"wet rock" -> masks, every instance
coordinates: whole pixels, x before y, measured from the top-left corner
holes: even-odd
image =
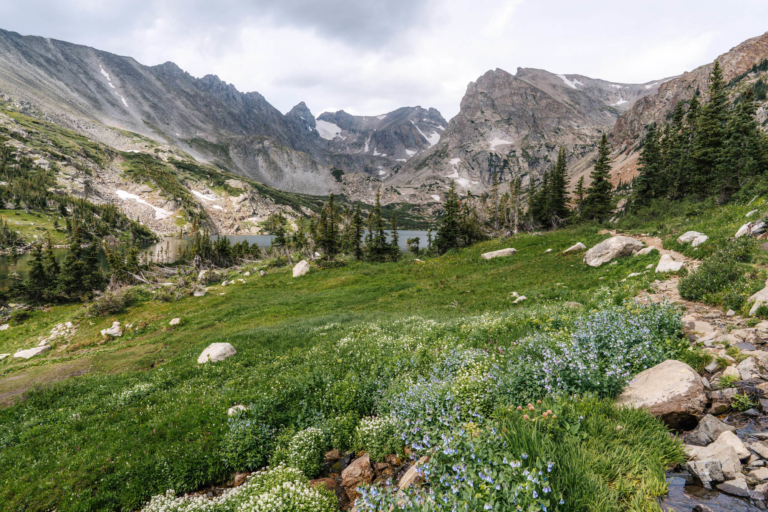
[[[222,361],[237,354],[236,350],[230,343],[213,343],[206,348],[197,359],[197,364],[203,364],[209,362],[217,362]]]
[[[721,434],[727,431],[732,432],[736,431],[736,427],[727,424],[710,414],[706,414],[700,421],[694,432],[700,434],[705,439],[707,444],[711,443],[718,439]]]
[[[717,489],[721,491],[735,496],[746,497],[750,497],[749,489],[746,481],[743,477],[727,481],[721,484],[717,485]]]
[[[712,490],[712,484],[722,482],[725,480],[722,470],[721,462],[718,460],[704,460],[700,461],[690,461],[686,464],[686,468],[692,476],[694,476],[702,485],[705,489]]]
[[[702,383],[698,373],[686,364],[675,360],[668,360],[640,373],[633,379],[617,399],[617,403],[647,409],[653,414],[660,417],[667,425],[674,429],[685,430],[695,426],[697,416],[702,414],[708,400]]]
[[[310,264],[305,260],[303,260],[293,267],[293,276],[294,278],[302,276],[308,273],[310,269]]]
[[[616,236],[599,243],[587,251],[584,257],[584,261],[590,266],[597,267],[614,259],[631,255],[636,251],[643,249],[643,244],[638,240],[630,237],[622,236]]]
[[[516,254],[517,250],[513,248],[508,248],[499,250],[485,253],[481,254],[481,258],[487,260],[500,257],[506,257]]]
[[[365,482],[369,484],[373,481],[374,475],[373,467],[371,467],[369,455],[366,454],[361,457],[352,461],[352,463],[342,471],[342,485],[345,489],[347,495],[352,502],[360,495],[356,489]]]
[[[692,460],[716,460],[720,461],[722,471],[725,478],[730,479],[736,478],[741,475],[742,466],[739,457],[733,447],[727,444],[715,442],[706,447],[699,447],[687,445],[685,447]]]

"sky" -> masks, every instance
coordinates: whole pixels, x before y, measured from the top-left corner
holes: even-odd
[[[115,0],[0,0],[0,28],[82,44],[134,58],[147,66],[172,61],[196,77],[213,74],[243,91],[257,91],[284,113],[303,100],[317,117],[323,111],[344,110],[355,115],[379,115],[403,106],[436,107],[447,120],[457,113],[468,84],[489,70],[500,68],[515,74],[517,67],[533,67],[564,74],[579,74],[621,83],[643,83],[675,75],[709,62],[746,39],[768,32],[768,0],[645,0],[641,2],[590,0]]]

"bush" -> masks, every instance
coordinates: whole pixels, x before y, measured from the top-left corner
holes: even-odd
[[[20,325],[31,316],[29,311],[21,309],[17,309],[19,310],[15,310],[11,313],[9,322],[13,325]]]
[[[356,428],[358,424],[358,417],[353,413],[349,413],[344,415],[325,420],[320,427],[326,438],[327,445],[342,452],[346,451],[353,446],[354,439]]]
[[[334,512],[338,509],[336,495],[322,487],[311,488],[306,477],[297,469],[281,465],[260,471],[250,476],[242,486],[227,491],[222,495],[211,500],[205,496],[176,498],[173,490],[167,491],[164,495],[154,496],[142,512],[231,512],[238,511],[261,512]]]
[[[677,288],[682,298],[694,301],[704,301],[717,306],[725,300],[732,305],[743,305],[744,299],[736,299],[737,295],[743,297],[745,292],[736,288],[743,288],[745,284],[742,280],[746,274],[746,270],[741,263],[749,261],[754,250],[756,242],[746,236],[733,242],[726,247],[717,251],[703,260],[696,271],[681,279]]]
[[[102,317],[116,315],[124,311],[130,305],[130,301],[122,294],[118,293],[106,293],[105,295],[93,301],[85,306],[84,313],[85,317]]]
[[[398,453],[402,454],[403,442],[398,436],[399,430],[397,421],[391,416],[363,418],[358,426],[355,436],[356,448],[364,450],[368,453],[372,461],[382,461],[387,454]]]
[[[228,418],[228,429],[221,446],[222,458],[231,469],[235,471],[256,469],[263,466],[267,461],[269,454],[273,432],[269,427],[250,418],[246,412]]]
[[[309,478],[313,478],[319,474],[324,457],[326,445],[325,437],[322,431],[317,428],[311,427],[298,432],[292,439],[288,447],[287,458],[287,462],[289,466],[300,470]]]

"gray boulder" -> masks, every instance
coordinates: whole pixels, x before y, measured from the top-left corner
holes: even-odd
[[[642,256],[647,255],[654,251],[658,251],[659,250],[655,247],[647,247],[635,252],[633,255],[636,256]]]
[[[222,361],[232,356],[236,355],[236,351],[232,345],[228,343],[213,343],[206,348],[197,359],[197,364],[203,364],[209,362],[217,362]]]
[[[616,236],[601,242],[587,251],[584,257],[584,261],[590,266],[597,267],[614,259],[632,255],[633,252],[641,250],[643,246],[642,242],[633,238],[624,236]]]
[[[669,254],[663,254],[656,268],[655,272],[658,273],[677,272],[684,266],[684,262],[678,262],[673,259]]]
[[[683,430],[695,426],[696,418],[702,414],[708,400],[702,381],[698,373],[685,363],[675,360],[667,360],[638,374],[629,384],[617,399],[617,403],[637,408],[643,408],[662,419],[671,428]]]
[[[721,491],[735,496],[744,497],[748,498],[750,495],[749,489],[746,481],[743,477],[739,477],[732,480],[729,480],[721,484],[717,485],[717,489]]]
[[[485,253],[481,254],[481,258],[488,260],[491,259],[501,257],[505,257],[513,255],[517,252],[515,248],[507,248],[499,250]]]
[[[100,331],[102,336],[102,337],[106,338],[107,336],[118,337],[122,336],[123,332],[120,328],[120,321],[114,321],[111,327]]]
[[[677,240],[678,244],[682,244],[691,243],[698,238],[703,236],[706,237],[703,233],[701,233],[694,231],[689,231],[681,235]]]
[[[725,479],[722,470],[722,466],[720,460],[705,460],[701,461],[689,461],[686,465],[686,470],[700,482],[704,488],[710,490],[712,489],[712,483],[716,483],[723,482]]]
[[[308,273],[310,269],[310,265],[306,260],[302,260],[302,261],[295,265],[293,269],[293,276],[294,278],[302,276]]]
[[[14,358],[19,359],[29,359],[33,357],[45,353],[52,348],[48,345],[43,345],[30,349],[17,351],[13,356]]]
[[[702,439],[706,440],[706,444],[716,441],[722,433],[727,431],[734,432],[736,428],[723,422],[711,414],[708,414],[700,420],[698,425],[694,431],[694,434],[699,435]]]

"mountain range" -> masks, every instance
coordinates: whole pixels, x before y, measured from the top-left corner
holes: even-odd
[[[80,45],[0,30],[0,93],[14,101],[21,110],[122,151],[146,151],[150,149],[131,134],[135,133],[182,151],[200,161],[288,192],[325,195],[331,192],[370,201],[376,188],[382,186],[384,202],[428,203],[441,201],[452,180],[461,193],[487,191],[496,170],[505,188],[513,176],[522,176],[524,184],[549,169],[560,146],[567,149],[571,182],[590,171],[600,133],[609,131],[614,148],[615,179],[629,179],[636,171],[637,148],[646,124],[664,119],[679,100],[689,99],[696,89],[704,92],[711,63],[676,77],[663,78],[640,84],[617,83],[574,74],[557,74],[538,69],[518,68],[515,75],[501,69],[489,71],[468,85],[458,114],[448,122],[435,108],[405,107],[381,115],[355,116],[343,111],[321,113],[316,118],[303,101],[284,115],[257,92],[241,92],[212,74],[197,79],[170,62],[148,67],[132,59]],[[768,34],[748,40],[720,57],[727,81],[746,73],[768,56]]]

